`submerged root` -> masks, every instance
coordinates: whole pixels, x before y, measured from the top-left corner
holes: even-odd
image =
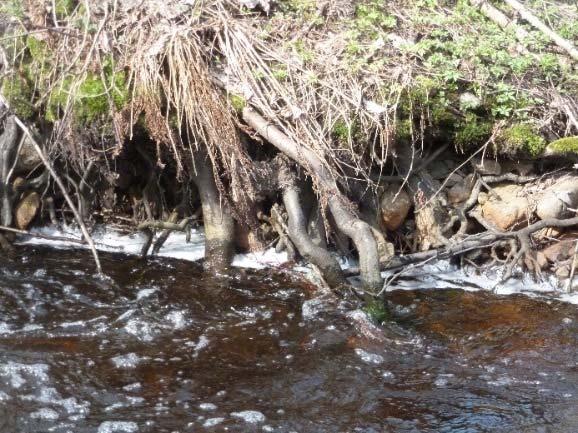
[[[203,156],[199,151],[195,156],[195,168],[196,172],[193,177],[198,190],[201,202],[203,219],[205,231],[205,267],[209,268],[222,269],[229,267],[232,261],[234,253],[235,224],[228,206],[219,191],[216,184],[212,166],[208,158]]]
[[[345,280],[338,262],[326,249],[314,243],[307,231],[307,221],[299,198],[300,194],[300,190],[297,185],[295,177],[286,164],[279,172],[278,177],[280,186],[282,190],[282,197],[288,216],[287,231],[289,236],[299,252],[306,260],[318,267],[323,277],[330,287],[334,288],[343,285]]]

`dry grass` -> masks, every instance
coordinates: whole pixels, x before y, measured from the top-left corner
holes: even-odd
[[[76,6],[60,16],[52,9],[53,1],[29,0],[24,3],[26,19],[15,25],[17,32],[46,43],[51,57],[38,74],[32,105],[42,113],[54,92],[64,87],[68,93],[54,121],[52,155],[63,154],[85,166],[97,141],[104,150],[117,151],[142,117],[152,139],[173,158],[181,173],[186,172],[191,160],[188,155],[204,146],[220,178],[229,184],[235,202],[246,202],[251,199],[250,180],[253,166],[239,137],[234,107],[213,83],[215,75],[234,89],[235,96],[252,105],[295,141],[315,151],[335,177],[361,179],[371,185],[370,172],[385,170],[393,147],[401,105],[405,103],[416,112],[412,141],[423,146],[423,132],[432,121],[429,101],[417,103],[408,97],[416,85],[416,76],[438,78],[421,52],[406,47],[425,35],[446,25],[443,21],[455,13],[450,7],[439,7],[428,22],[416,22],[413,2],[390,1],[387,5],[387,15],[396,25],[373,36],[362,35],[351,36],[363,23],[355,7],[376,4],[371,1],[314,2],[310,1],[280,1],[278,7],[283,12],[271,15],[247,10],[232,0],[178,0],[116,1],[85,0],[65,3]],[[576,107],[567,91],[576,85],[551,85],[543,81],[528,92],[539,92],[544,102],[527,115],[530,119],[559,133],[578,133]],[[89,74],[99,74],[104,80],[110,111],[98,121],[107,128],[79,128],[85,137],[92,130],[90,146],[80,144],[74,109],[79,90]],[[105,61],[118,71],[127,70],[131,103],[120,109],[114,105],[114,87],[102,73]],[[485,84],[471,65],[461,64],[459,86],[466,87],[472,83]],[[28,58],[27,47],[22,45],[8,54],[17,74]],[[478,29],[453,22],[447,28],[448,38],[458,39]],[[531,73],[521,83],[507,82],[516,89],[531,86]],[[158,155],[159,165],[165,157]]]

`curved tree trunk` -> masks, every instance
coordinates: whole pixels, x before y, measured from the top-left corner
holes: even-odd
[[[295,181],[294,176],[290,171],[288,167],[282,167],[279,173],[279,184],[282,189],[282,197],[288,216],[288,234],[291,240],[295,245],[300,254],[308,261],[317,266],[320,270],[324,278],[331,288],[335,288],[343,284],[345,280],[340,266],[336,259],[325,249],[315,244],[307,232],[307,220],[300,202],[300,190]]]
[[[379,268],[379,258],[377,244],[369,225],[356,216],[338,188],[335,180],[327,170],[322,161],[314,152],[304,146],[300,146],[288,137],[280,130],[269,122],[253,109],[246,107],[242,113],[243,119],[263,137],[282,152],[307,169],[318,181],[327,197],[329,208],[339,230],[351,238],[359,254],[361,276],[364,286],[370,290],[381,289],[383,282]]]
[[[223,269],[231,265],[234,253],[234,221],[227,207],[222,200],[216,184],[211,163],[206,155],[198,152],[195,158],[195,173],[193,179],[197,187],[201,201],[205,234],[205,266],[212,269]]]

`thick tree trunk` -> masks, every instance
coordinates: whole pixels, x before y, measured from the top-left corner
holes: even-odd
[[[382,289],[382,280],[379,268],[379,258],[377,244],[369,225],[360,219],[352,212],[351,207],[338,188],[335,180],[324,165],[322,160],[311,150],[303,146],[300,146],[288,137],[279,129],[270,123],[253,109],[246,107],[242,114],[243,119],[263,137],[282,152],[308,170],[311,175],[315,176],[327,197],[329,208],[340,231],[344,233],[351,238],[359,254],[361,277],[364,285],[369,289]]]
[[[13,217],[12,195],[9,180],[9,174],[15,155],[15,151],[18,144],[18,127],[16,121],[15,116],[9,115],[4,123],[4,130],[0,137],[0,207],[1,205],[0,221],[3,226],[11,226]]]
[[[293,175],[288,167],[282,167],[279,172],[279,184],[282,190],[283,201],[288,215],[288,234],[298,251],[305,259],[319,268],[323,277],[330,287],[335,288],[345,283],[345,280],[339,264],[335,258],[325,249],[315,244],[307,232],[307,219],[303,211],[302,204],[299,199],[300,195],[300,190],[296,183]]]
[[[234,253],[234,221],[230,212],[221,197],[215,181],[211,162],[207,156],[203,152],[198,152],[195,157],[195,173],[193,179],[197,187],[201,201],[205,234],[205,267],[212,269],[223,269],[229,267],[232,261]]]

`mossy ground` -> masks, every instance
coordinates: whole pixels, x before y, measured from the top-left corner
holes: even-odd
[[[578,135],[573,137],[567,137],[551,142],[546,148],[546,153],[553,155],[560,155],[571,154],[578,155]]]

